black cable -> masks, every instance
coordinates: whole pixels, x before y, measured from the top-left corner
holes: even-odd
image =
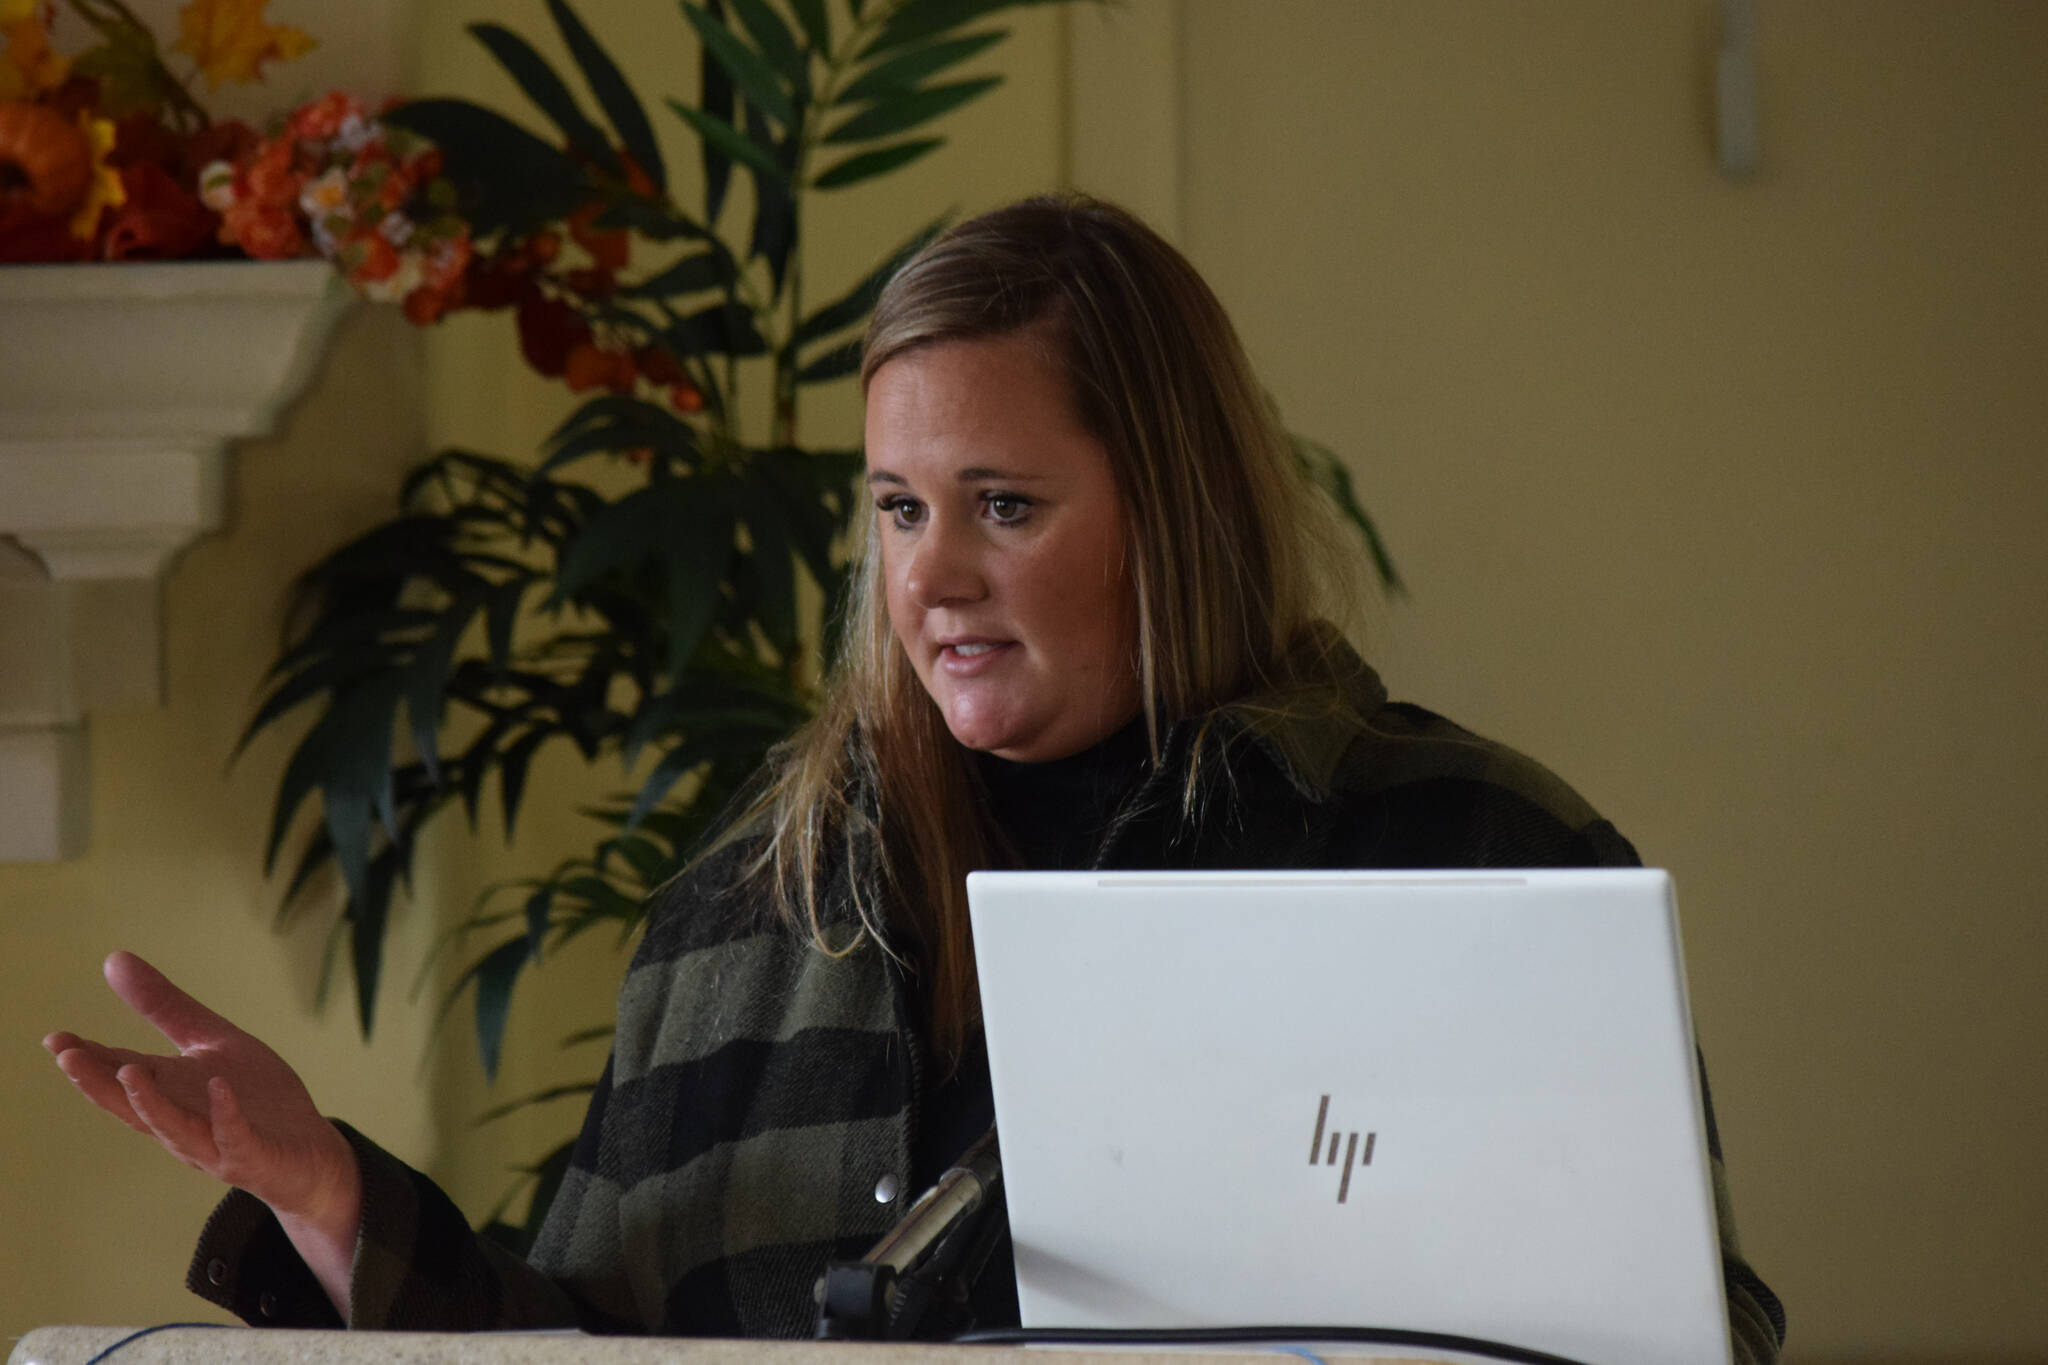
[[[1281,1325],[1267,1326],[1131,1329],[1069,1328],[995,1329],[965,1333],[952,1339],[956,1344],[1201,1345],[1337,1342],[1408,1346],[1458,1351],[1526,1365],[1581,1365],[1585,1363],[1526,1347],[1460,1335],[1411,1329]]]
[[[136,1330],[97,1351],[85,1361],[83,1365],[99,1365],[116,1352],[139,1339],[164,1330],[191,1328],[228,1329],[231,1325],[215,1322],[166,1322]]]

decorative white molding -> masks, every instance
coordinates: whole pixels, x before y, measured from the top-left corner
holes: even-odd
[[[85,842],[85,712],[96,704],[161,701],[159,581],[179,552],[223,520],[229,442],[266,433],[312,378],[329,335],[353,296],[325,261],[19,266],[0,270],[0,618],[0,860],[55,859],[78,854]]]
[[[89,825],[87,750],[83,724],[66,726],[0,727],[0,861],[55,861],[78,856],[85,850]]]
[[[279,413],[305,386],[350,295],[327,262],[309,261],[25,266],[0,273],[0,532],[38,554],[54,579],[155,578],[186,543],[220,524],[227,441],[270,431]]]

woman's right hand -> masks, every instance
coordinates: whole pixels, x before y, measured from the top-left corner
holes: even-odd
[[[194,1168],[246,1191],[267,1203],[346,1318],[348,1273],[361,1216],[361,1178],[353,1149],[339,1131],[321,1115],[296,1073],[268,1046],[202,1005],[133,953],[117,952],[105,961],[105,977],[116,995],[153,1025],[177,1050],[168,1056],[108,1046],[59,1031],[43,1039],[62,1071],[86,1097]]]

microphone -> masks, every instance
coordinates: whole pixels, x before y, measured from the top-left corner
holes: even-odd
[[[913,1335],[931,1299],[964,1263],[985,1258],[991,1238],[974,1235],[1002,1182],[997,1131],[992,1127],[914,1203],[902,1220],[858,1261],[829,1263],[815,1286],[817,1339],[906,1339]],[[968,1256],[970,1246],[980,1255]]]

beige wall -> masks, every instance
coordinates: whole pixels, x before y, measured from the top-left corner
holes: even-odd
[[[1396,689],[1540,756],[1578,785],[1681,883],[1695,989],[1749,1249],[1791,1304],[1794,1361],[2035,1361],[2048,1353],[2048,1179],[2035,1155],[2048,1106],[2041,842],[2048,735],[2037,700],[2044,664],[2045,389],[2048,8],[1981,1],[1762,5],[1764,174],[1745,186],[1718,177],[1705,127],[1711,5],[1134,0],[1074,19],[1071,69],[1053,14],[1011,20],[1010,85],[960,119],[958,145],[906,175],[819,209],[813,280],[843,279],[946,203],[970,209],[1076,174],[1166,221],[1227,300],[1292,423],[1349,453],[1415,591],[1384,611],[1376,651]],[[169,583],[170,704],[162,712],[94,717],[94,849],[73,865],[0,868],[0,1073],[11,1101],[0,1121],[0,1341],[39,1321],[154,1321],[198,1310],[174,1285],[208,1190],[78,1104],[32,1042],[49,1026],[116,1027],[94,964],[113,945],[152,951],[316,1075],[322,1100],[443,1176],[479,1215],[541,1131],[469,1132],[477,1108],[596,1061],[551,1056],[553,1038],[606,1012],[617,961],[598,951],[515,1003],[510,1075],[483,1096],[460,1028],[437,1049],[399,991],[375,1049],[360,1048],[345,1010],[310,1010],[318,934],[272,938],[256,856],[283,746],[273,739],[224,777],[220,768],[272,643],[280,586],[319,549],[382,511],[397,467],[420,442],[406,395],[423,382],[426,437],[521,453],[564,404],[519,372],[503,319],[464,319],[427,338],[423,374],[394,319],[361,315],[282,436],[244,453],[233,525],[186,556]],[[515,855],[494,834],[439,846],[392,966],[399,985],[480,883],[583,848],[586,832],[535,807]],[[467,50],[459,26],[485,13],[539,38],[541,4],[420,5],[416,87],[516,100]],[[694,59],[669,8],[591,0],[580,8],[627,58],[642,94],[689,87]],[[812,413],[811,440],[854,429],[846,395]],[[302,5],[296,20],[331,34],[352,22],[340,7]],[[536,788],[592,789],[567,763],[536,776]],[[380,29],[348,40],[371,55],[391,48]]]
[[[1761,4],[1763,174],[1747,185],[1720,178],[1707,129],[1712,5],[1187,1],[1105,19],[1133,54],[1164,53],[1181,116],[1165,136],[1075,154],[1085,184],[1168,199],[1183,245],[1223,295],[1291,422],[1346,451],[1415,591],[1386,612],[1375,650],[1396,689],[1549,761],[1679,879],[1695,993],[1748,1249],[1791,1306],[1793,1361],[2048,1358],[2048,1178],[2038,1152],[2048,1109],[2047,729],[2040,692],[2047,671],[2048,358],[2048,7],[2024,4]]]

